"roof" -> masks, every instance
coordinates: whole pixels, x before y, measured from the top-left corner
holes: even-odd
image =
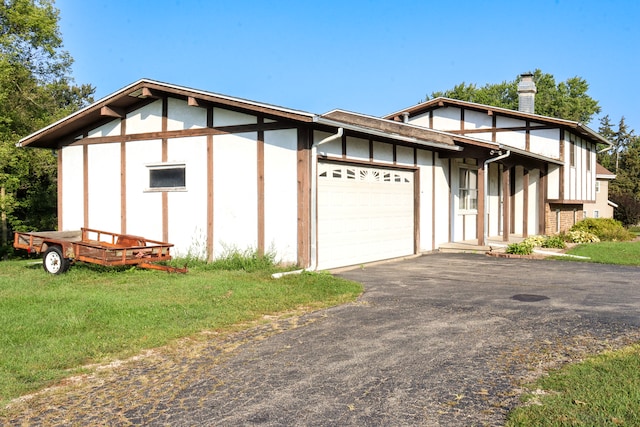
[[[305,122],[312,122],[315,115],[311,113],[301,111],[219,94],[160,82],[148,79],[141,79],[44,128],[37,131],[20,140],[18,145],[45,148],[58,148],[59,141],[70,136],[75,137],[89,126],[106,118],[112,119],[121,115],[138,104],[169,94],[186,99],[197,104],[201,102],[230,107],[242,110],[259,111],[275,118],[282,118]]]
[[[616,178],[616,175],[612,172],[608,170],[600,164],[596,162],[596,178],[601,179],[611,179],[611,180]]]
[[[509,109],[443,97],[438,97],[398,111],[384,117],[387,119],[401,118],[405,112],[412,116],[418,115],[431,110],[447,106],[462,107],[479,111],[484,111],[488,114],[499,113],[500,115],[523,119],[532,120],[537,122],[551,124],[570,129],[584,137],[595,142],[612,146],[612,143],[602,136],[585,125],[579,122],[561,119]]]
[[[426,128],[393,121],[337,109],[317,117],[314,121],[320,124],[342,127],[354,131],[358,131],[369,134],[416,144],[419,145],[458,151],[462,149],[455,144],[453,139],[454,135]]]

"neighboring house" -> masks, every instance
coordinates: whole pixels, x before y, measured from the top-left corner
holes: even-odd
[[[339,110],[319,115],[143,79],[19,141],[21,146],[58,150],[58,229],[67,230],[86,227],[139,235],[176,244],[176,253],[212,259],[232,249],[274,252],[278,260],[310,269],[326,269],[432,251],[449,242],[474,240],[482,246],[490,235],[508,241],[512,235],[549,234],[566,229],[582,217],[584,203],[596,201],[595,160],[596,145],[609,143],[580,123],[442,98],[435,99],[381,118]]]
[[[584,216],[594,218],[613,218],[614,214],[614,209],[618,207],[618,205],[608,199],[609,191],[608,192],[609,181],[615,179],[616,175],[609,171],[597,162],[596,167],[596,198],[595,203],[584,203]]]

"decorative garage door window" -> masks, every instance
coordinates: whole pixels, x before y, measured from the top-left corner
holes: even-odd
[[[163,163],[161,164],[146,165],[149,171],[149,184],[148,191],[182,191],[186,190],[186,165],[183,163]]]
[[[323,269],[352,265],[414,254],[415,194],[415,172],[411,170],[325,162],[318,162],[318,193],[317,216],[318,237],[317,244],[318,268]]]
[[[395,183],[402,184],[411,184],[413,179],[413,172],[407,171],[377,169],[373,169],[369,167],[361,167],[350,165],[343,165],[327,163],[319,163],[318,168],[320,178],[330,179],[349,180],[368,182]]]

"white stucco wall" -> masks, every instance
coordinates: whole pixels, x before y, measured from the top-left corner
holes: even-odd
[[[167,127],[168,131],[201,128],[206,127],[207,112],[205,108],[201,108],[187,105],[187,101],[185,101],[173,98],[168,98],[167,115]]]
[[[435,186],[436,219],[435,217],[436,229],[434,230],[435,236],[436,249],[440,244],[449,242],[450,218],[450,213],[449,209],[450,197],[448,177],[449,177],[448,166],[448,160],[439,158],[436,153]]]
[[[218,108],[217,107],[213,109],[213,124],[215,127],[224,126],[228,126],[250,124],[257,124],[257,118],[256,116]]]
[[[74,230],[78,230],[84,226],[84,183],[83,172],[84,168],[83,163],[83,146],[66,146],[59,152],[62,157],[62,200],[58,202],[62,204],[62,226],[61,231]]]
[[[162,100],[157,100],[149,104],[127,114],[126,119],[127,120],[126,129],[127,134],[135,134],[149,132],[158,132],[162,130]]]
[[[559,159],[560,155],[559,141],[560,133],[559,129],[542,129],[538,130],[532,130],[530,133],[530,151],[550,158]]]
[[[118,232],[121,228],[121,197],[120,155],[121,147],[120,143],[108,143],[106,144],[92,144],[87,146],[88,154],[88,202],[89,228],[113,232]]]
[[[254,131],[250,133],[219,135],[214,136],[213,161],[214,205],[213,209],[214,225],[214,256],[219,256],[229,250],[236,250],[243,251],[257,248],[257,166],[257,135]]]
[[[97,137],[114,136],[120,135],[121,131],[121,119],[114,119],[108,123],[89,131],[87,134],[89,138],[93,137]]]
[[[357,160],[368,161],[370,157],[369,142],[368,140],[359,138],[351,137],[347,137],[346,156],[347,158]]]
[[[206,258],[207,214],[207,147],[206,136],[195,137],[174,139],[168,139],[167,154],[169,162],[184,163],[185,169],[186,191],[173,191],[167,192],[168,204],[168,241],[175,245],[174,256],[191,256]]]
[[[432,224],[433,214],[433,156],[432,152],[423,150],[417,150],[417,163],[419,167],[420,208],[419,210],[420,214],[419,219],[420,229],[420,251],[431,251],[435,249],[433,246],[433,228]]]
[[[386,144],[378,141],[373,141],[373,148],[374,156],[377,162],[384,163],[393,163],[393,148],[390,144]]]
[[[266,131],[264,137],[264,197],[265,229],[264,233],[265,245],[265,251],[275,250],[277,261],[294,264],[297,260],[297,214],[298,210],[297,197],[297,132],[294,128],[288,130]]]
[[[434,110],[433,111],[433,128],[441,130],[455,130],[460,129],[460,108],[452,107],[446,107]]]
[[[126,144],[126,229],[128,234],[138,235],[154,240],[162,240],[163,236],[162,223],[162,197],[161,192],[149,192],[149,173],[147,165],[153,163],[160,163],[162,159],[162,145],[161,140],[151,140],[147,141],[131,141]]]
[[[488,128],[492,127],[492,116],[490,116],[485,112],[481,112],[470,110],[465,110],[465,129],[479,129]]]

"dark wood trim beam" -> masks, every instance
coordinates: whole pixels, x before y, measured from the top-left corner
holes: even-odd
[[[100,112],[101,116],[104,116],[118,118],[124,118],[126,114],[124,110],[114,107],[107,106],[103,106],[102,108],[101,106]]]

